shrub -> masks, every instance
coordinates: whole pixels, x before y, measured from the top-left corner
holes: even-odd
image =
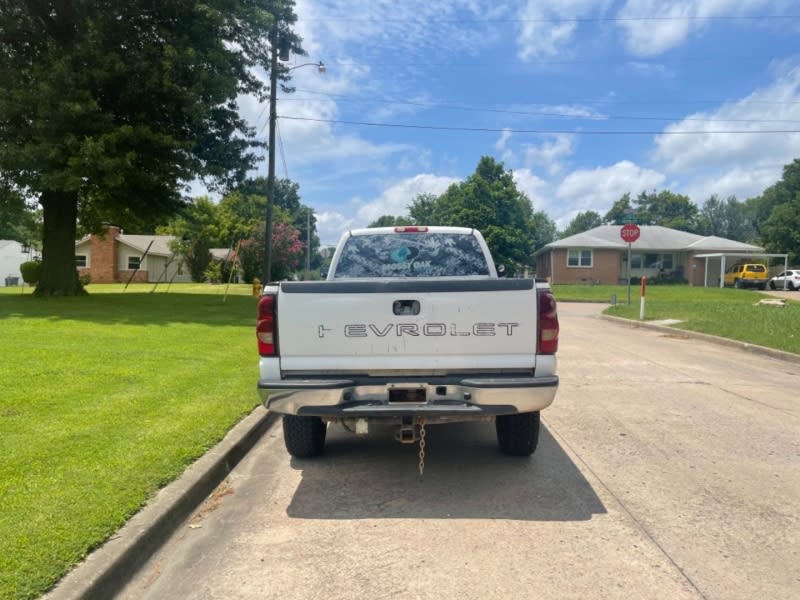
[[[19,266],[23,281],[29,285],[33,285],[37,283],[40,277],[41,271],[41,261],[26,261]]]

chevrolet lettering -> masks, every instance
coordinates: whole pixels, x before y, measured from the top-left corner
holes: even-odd
[[[373,424],[390,424],[399,443],[419,444],[420,471],[424,467],[425,445],[438,428],[460,420],[493,422],[500,450],[509,455],[528,456],[537,448],[541,411],[554,401],[559,381],[556,373],[559,326],[555,299],[546,280],[501,278],[483,236],[476,230],[467,228],[410,226],[355,230],[344,233],[333,255],[325,281],[267,283],[259,300],[256,330],[259,353],[258,391],[267,410],[283,415],[283,436],[288,453],[301,459],[323,454],[328,428],[336,427],[356,435],[368,434]]]
[[[422,324],[408,323],[400,323],[379,326],[374,324],[344,324],[344,337],[377,337],[381,338],[389,336],[401,337],[405,335],[414,336],[440,337],[445,336],[490,336],[501,335],[512,336],[515,328],[519,327],[519,323],[476,323],[466,329],[453,323],[426,323]],[[318,327],[319,337],[325,337],[325,333],[334,330],[321,325]]]

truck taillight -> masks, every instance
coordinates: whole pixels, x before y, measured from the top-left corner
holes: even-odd
[[[550,291],[543,291],[538,294],[538,302],[539,306],[538,351],[539,354],[555,354],[558,348],[559,326],[556,299]]]
[[[397,233],[428,233],[428,227],[424,226],[398,226],[393,229]]]
[[[261,356],[277,356],[277,346],[276,333],[274,329],[276,305],[277,303],[275,295],[265,295],[260,298],[258,305],[258,317],[256,330],[258,345],[258,351]]]

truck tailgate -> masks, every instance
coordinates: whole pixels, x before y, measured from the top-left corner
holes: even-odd
[[[533,279],[395,280],[368,281],[281,283],[278,303],[278,343],[282,371],[299,373],[348,371],[365,373],[407,371],[432,372],[462,370],[490,371],[494,369],[519,370],[534,370],[537,343],[536,292]]]

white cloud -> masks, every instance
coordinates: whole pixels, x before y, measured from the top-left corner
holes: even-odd
[[[728,181],[738,180],[749,185],[744,186],[748,193],[760,193],[753,188],[770,168],[779,176],[781,166],[800,154],[800,133],[787,133],[800,128],[800,68],[778,65],[777,78],[771,86],[756,91],[739,101],[726,103],[714,111],[693,114],[680,122],[669,125],[655,140],[654,160],[673,175],[702,177],[704,172],[712,169],[729,175]],[[742,176],[748,171],[757,172],[758,176],[748,177]],[[688,135],[675,132],[694,131],[702,133]],[[755,133],[769,129],[775,133]]]
[[[553,196],[549,191],[551,186],[543,179],[534,174],[530,169],[525,168],[513,171],[513,178],[516,185],[519,190],[527,195],[530,200],[535,211],[543,211],[549,214],[550,202]]]
[[[788,4],[779,0],[672,0],[668,2],[661,0],[628,0],[615,16],[619,19],[618,24],[625,32],[625,40],[628,50],[637,56],[654,56],[681,45],[689,35],[709,27],[708,17],[721,17],[741,16],[769,12],[771,8],[778,14],[783,6],[786,10]]]
[[[460,180],[455,178],[428,174],[419,174],[413,177],[399,181],[386,188],[378,198],[361,206],[357,212],[357,216],[360,226],[364,226],[384,215],[402,216],[408,214],[408,207],[417,195],[424,193],[429,193],[438,195],[443,193],[450,185]]]
[[[572,216],[578,212],[592,210],[603,216],[625,192],[635,196],[642,191],[656,189],[663,184],[666,179],[665,175],[657,171],[645,168],[626,160],[607,167],[598,167],[594,169],[580,169],[570,173],[556,189],[558,204],[548,214],[563,228]]]
[[[556,134],[551,140],[538,145],[528,145],[524,146],[525,158],[525,164],[529,166],[539,166],[544,167],[551,176],[556,175],[564,169],[563,159],[571,155],[574,150],[574,136],[567,134]]]
[[[524,61],[561,54],[570,43],[578,27],[577,19],[593,14],[602,14],[610,2],[606,0],[529,0],[518,15],[521,20],[521,30],[517,39],[519,58]]]

